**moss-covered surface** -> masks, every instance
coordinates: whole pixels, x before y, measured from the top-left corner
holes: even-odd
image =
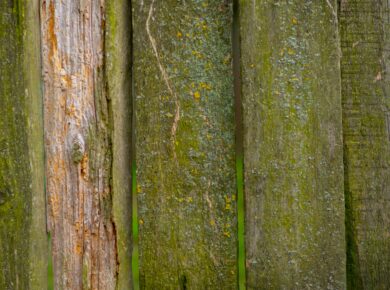
[[[367,1],[350,0],[341,2],[340,17],[340,28],[342,48],[342,60],[341,64],[343,112],[345,178],[347,242],[347,261],[348,289],[390,289],[390,237],[389,233],[390,221],[390,119],[389,115],[390,101],[389,55],[390,41],[390,9],[388,1]]]
[[[110,101],[111,107],[111,116],[112,164],[111,179],[112,195],[112,217],[115,224],[117,252],[118,273],[116,282],[118,290],[132,288],[132,272],[131,263],[132,243],[131,228],[132,224],[131,220],[132,212],[131,192],[132,120],[132,103],[131,92],[132,88],[131,75],[131,37],[132,33],[131,26],[131,9],[130,0],[107,0],[106,5],[105,57],[105,70],[107,86],[107,96]]]
[[[339,45],[336,1],[269,1],[251,1],[241,0],[241,46],[244,122],[244,167],[246,210],[246,241],[247,289],[345,289],[346,283],[345,258],[342,132],[339,57]]]
[[[231,1],[214,1],[206,0],[184,1],[169,0],[165,1],[135,1],[133,9],[134,35],[134,95],[136,103],[136,141],[137,187],[139,219],[140,267],[140,288],[145,289],[237,289],[237,248],[234,139],[234,108],[232,68],[231,33],[232,10]]]
[[[0,1],[0,8],[0,179],[0,289],[46,289],[46,262],[45,247],[46,237],[45,233],[43,176],[42,131],[40,82],[38,8],[37,1]]]

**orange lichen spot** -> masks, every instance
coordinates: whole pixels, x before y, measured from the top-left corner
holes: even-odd
[[[81,255],[82,253],[82,247],[80,243],[78,243],[75,245],[75,249],[74,249],[76,254]]]
[[[231,210],[231,204],[232,200],[229,196],[225,195],[225,210]]]
[[[70,76],[66,74],[66,76],[65,74],[62,78],[63,83],[65,83],[68,89],[69,88],[72,86],[72,80]]]
[[[193,95],[196,100],[199,100],[201,96],[199,92],[197,90],[196,93],[195,91]]]
[[[200,82],[199,86],[203,89],[210,90],[211,90],[211,86],[208,84],[204,82]]]
[[[193,55],[200,59],[204,58],[203,57],[203,56],[199,51],[193,50],[192,53]]]
[[[299,23],[298,22],[297,18],[293,17],[291,21],[293,22],[291,23],[295,25]]]

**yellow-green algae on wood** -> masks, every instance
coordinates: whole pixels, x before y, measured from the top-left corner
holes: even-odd
[[[33,0],[15,1],[0,1],[0,176],[0,289],[47,289],[46,242],[45,205],[43,171],[43,149],[42,112],[40,77],[40,66],[38,1]]]
[[[136,120],[136,140],[137,188],[139,217],[140,287],[144,289],[237,289],[237,248],[234,137],[234,108],[231,39],[232,1],[211,1],[203,0],[181,1],[172,0],[164,1],[134,1],[133,8],[134,40],[134,89]]]
[[[251,1],[240,0],[240,5],[243,113],[244,123],[244,172],[246,207],[246,257],[248,289],[346,289],[345,250],[342,133],[339,57],[339,44],[336,1],[303,1],[293,0],[277,1],[273,0]]]
[[[131,128],[132,130],[131,65],[131,1],[127,0],[106,0],[106,19],[105,42],[105,72],[107,84],[107,94],[111,104],[111,132],[112,152],[111,185],[113,193],[112,196],[112,217],[116,226],[117,257],[118,265],[116,287],[119,290],[132,288],[132,270],[131,263],[132,241],[131,227],[132,227],[131,177],[132,151]]]
[[[349,0],[341,1],[340,14],[340,34],[342,46],[342,59],[341,63],[343,114],[346,205],[348,255],[347,262],[348,289],[390,289],[390,171],[389,167],[390,163],[390,82],[388,69],[390,64],[390,11],[389,2],[384,0],[371,0],[365,1]]]

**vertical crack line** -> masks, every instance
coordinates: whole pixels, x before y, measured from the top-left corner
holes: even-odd
[[[237,219],[238,241],[238,259],[237,263],[238,267],[238,282],[239,290],[243,290],[246,289],[245,249],[245,231],[244,218],[245,214],[244,201],[243,165],[243,155],[244,151],[243,144],[243,120],[242,97],[241,69],[240,32],[239,1],[240,0],[233,0],[233,12],[232,35],[233,74],[234,82],[235,115],[235,136],[236,170],[237,198]]]
[[[330,0],[326,0],[326,2],[328,6],[331,10],[332,13],[335,18],[336,22],[338,18],[338,16],[336,10],[331,3]]]
[[[171,129],[171,135],[173,151],[174,158],[176,161],[176,153],[175,149],[176,139],[176,132],[178,127],[178,123],[180,119],[180,104],[177,95],[174,91],[170,82],[169,77],[167,72],[162,64],[157,48],[156,40],[152,35],[150,29],[150,20],[153,14],[153,6],[156,0],[152,0],[149,11],[146,23],[146,29],[152,48],[158,64],[159,69],[167,87],[170,94],[173,96],[175,104],[175,109],[174,120]]]

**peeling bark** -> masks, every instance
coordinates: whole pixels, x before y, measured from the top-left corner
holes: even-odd
[[[232,12],[231,1],[204,1],[148,0],[134,2],[134,84],[136,100],[136,139],[137,187],[139,218],[140,268],[140,288],[145,289],[237,289],[237,247],[234,142],[234,123],[231,33]]]
[[[43,139],[41,89],[40,82],[39,17],[38,1],[31,0],[23,1],[0,1],[0,175],[0,289],[45,289],[47,285],[47,274],[45,203],[43,169]]]
[[[241,0],[241,34],[244,135],[244,169],[246,212],[246,247],[247,289],[345,289],[345,260],[342,132],[339,57],[339,41],[335,0],[330,1],[247,1]]]
[[[130,275],[130,255],[131,245],[130,232],[131,218],[130,191],[131,145],[130,66],[129,43],[130,27],[125,27],[131,19],[129,5],[127,1],[67,1],[43,0],[41,6],[41,17],[43,68],[45,90],[44,97],[46,168],[49,230],[52,234],[52,250],[56,289],[127,289],[131,288],[129,278],[122,275]],[[117,9],[114,15],[112,9]],[[113,44],[118,41],[117,47]]]
[[[390,117],[390,79],[388,70],[390,65],[389,57],[390,39],[390,7],[388,1],[369,0],[365,1],[350,0],[342,1],[340,17],[340,26],[342,49],[342,60],[341,64],[342,80],[345,177],[348,257],[347,264],[349,289],[390,289],[390,236],[389,232],[390,224]]]

